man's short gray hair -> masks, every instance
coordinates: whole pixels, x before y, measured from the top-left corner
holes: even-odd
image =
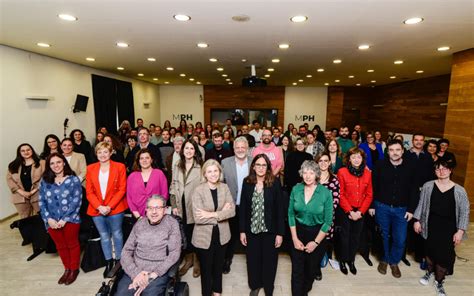
[[[178,141],[184,142],[185,141],[184,137],[180,136],[178,136],[174,138],[173,142],[180,142]]]
[[[166,200],[163,196],[156,194],[153,195],[147,199],[146,203],[146,207],[148,207],[150,201],[154,200],[158,200],[162,201],[163,206],[166,206]]]
[[[299,174],[302,178],[303,176],[303,172],[306,170],[310,170],[314,172],[316,176],[316,182],[320,182],[319,181],[321,174],[321,172],[319,167],[317,163],[313,160],[305,160],[302,164],[300,170],[299,169]]]
[[[241,136],[237,137],[234,141],[234,149],[236,145],[236,144],[240,142],[245,143],[248,149],[249,146],[248,141],[245,137]]]

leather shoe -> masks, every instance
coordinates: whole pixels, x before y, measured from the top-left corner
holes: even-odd
[[[357,270],[354,264],[354,262],[349,262],[348,264],[350,272],[354,275],[356,275],[357,274]]]
[[[322,279],[322,273],[316,273],[315,278],[316,281],[321,281]]]
[[[66,278],[65,285],[69,285],[73,283],[76,280],[79,273],[79,269],[75,270],[71,270],[69,273],[69,276]]]
[[[69,269],[65,269],[64,273],[63,274],[58,281],[58,284],[64,284],[66,280],[69,275],[70,271]]]
[[[339,265],[340,266],[340,270],[343,274],[347,275],[348,273],[347,266],[346,268],[345,262],[341,261]]]
[[[387,265],[388,265],[387,263],[382,261],[383,262],[380,262],[377,269],[379,273],[383,274],[384,275],[386,274],[387,270]]]
[[[390,265],[391,271],[392,271],[392,275],[396,278],[400,278],[401,276],[401,272],[398,266],[399,265],[393,264],[395,265]]]
[[[411,266],[411,264],[406,257],[403,257],[401,260],[405,265],[410,266]]]
[[[369,257],[363,257],[363,258],[365,261],[369,266],[373,266],[373,264]]]
[[[231,268],[230,267],[232,262],[229,260],[225,260],[223,268],[223,274],[227,274],[230,273]]]
[[[103,274],[103,277],[106,278],[108,277],[108,275],[113,268],[114,264],[114,260],[112,259],[108,260],[107,259],[106,267]]]

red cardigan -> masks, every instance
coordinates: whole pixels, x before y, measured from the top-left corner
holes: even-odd
[[[366,167],[362,176],[361,177],[357,177],[351,174],[347,168],[345,167],[339,169],[337,176],[339,180],[340,186],[340,206],[345,213],[349,213],[353,208],[357,208],[363,214],[368,210],[371,204],[373,199],[372,180],[372,175],[370,170]]]
[[[109,215],[114,215],[125,211],[128,207],[125,196],[126,190],[126,169],[124,164],[112,161],[110,161],[109,177],[107,186],[106,195],[103,200],[100,188],[99,177],[100,164],[99,162],[91,164],[87,167],[86,180],[86,193],[89,204],[87,211],[87,214],[91,216],[99,216],[100,212],[96,209],[100,206],[108,206],[112,209]]]

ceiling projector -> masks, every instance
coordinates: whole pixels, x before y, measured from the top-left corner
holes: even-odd
[[[262,87],[267,86],[267,82],[265,79],[257,77],[256,74],[256,72],[255,65],[251,65],[251,76],[247,77],[242,79],[242,86],[247,87]]]

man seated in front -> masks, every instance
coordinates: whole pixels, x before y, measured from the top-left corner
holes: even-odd
[[[122,251],[121,264],[125,272],[124,276],[119,282],[116,295],[120,296],[125,295],[164,295],[168,281],[169,281],[168,270],[179,260],[181,251],[181,235],[179,225],[176,219],[165,214],[166,206],[166,200],[162,197],[158,195],[154,195],[147,200],[146,211],[146,218],[139,219],[134,226],[128,239]]]

